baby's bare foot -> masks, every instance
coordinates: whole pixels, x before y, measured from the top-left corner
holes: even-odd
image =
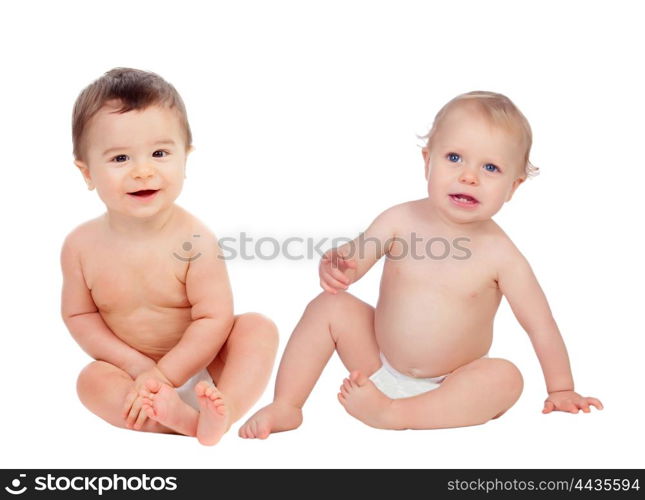
[[[291,430],[299,427],[302,422],[302,412],[300,408],[280,403],[274,402],[255,413],[239,430],[239,436],[243,438],[253,438],[266,439],[272,433]]]
[[[389,410],[393,401],[386,396],[364,375],[356,371],[351,373],[349,378],[344,379],[338,398],[348,413],[368,425],[377,428],[392,428],[388,423]]]
[[[229,428],[230,411],[222,393],[212,384],[206,381],[201,381],[196,385],[195,390],[201,410],[199,416],[196,436],[200,443],[204,445],[215,445]]]
[[[150,379],[145,382],[145,388],[140,391],[140,395],[142,398],[142,410],[153,420],[181,434],[192,436],[196,434],[199,413],[187,404],[180,398],[175,389],[155,379]]]

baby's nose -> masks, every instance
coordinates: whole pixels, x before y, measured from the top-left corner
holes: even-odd
[[[132,174],[134,178],[151,178],[154,174],[154,167],[147,162],[140,162],[136,164],[132,170]]]
[[[478,179],[476,175],[477,174],[475,174],[469,170],[465,170],[460,176],[459,181],[461,183],[473,185],[477,185],[478,183]]]

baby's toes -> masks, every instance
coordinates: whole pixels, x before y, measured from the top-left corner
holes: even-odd
[[[257,430],[257,424],[255,421],[251,421],[245,428],[246,429],[245,436],[247,438],[254,438],[258,437]]]
[[[198,397],[201,397],[205,395],[210,386],[210,385],[207,381],[203,380],[199,382],[198,382],[196,386],[195,387],[195,392]]]
[[[221,394],[217,388],[213,385],[211,385],[207,391],[206,396],[212,401],[216,400],[217,398],[221,397]]]
[[[226,405],[225,405],[223,399],[219,398],[211,402],[214,411],[216,412],[220,415],[226,415],[227,411]]]
[[[272,426],[275,421],[271,416],[264,415],[264,416],[253,421],[250,429],[252,434],[252,437],[261,439],[265,439],[271,434],[271,430]]]
[[[224,404],[223,397],[222,393],[218,390],[216,389],[210,393],[209,399],[214,403],[219,405]]]
[[[146,380],[144,385],[147,390],[154,394],[158,393],[161,388],[161,382],[158,380],[153,378],[149,378],[151,379]]]
[[[358,385],[360,388],[368,382],[368,378],[360,372],[358,371],[353,371],[350,375],[350,379],[352,383]]]

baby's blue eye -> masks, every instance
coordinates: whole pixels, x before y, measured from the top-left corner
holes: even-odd
[[[488,171],[489,172],[494,172],[499,171],[499,168],[493,164],[486,164],[485,166],[484,164],[484,169]]]
[[[448,156],[449,161],[454,162],[458,162],[460,159],[460,155],[455,153],[449,153]]]
[[[164,157],[168,155],[168,152],[163,150],[157,150],[153,152],[152,156],[155,157],[160,158]]]
[[[112,161],[117,162],[124,162],[128,160],[129,159],[127,155],[123,154],[119,155],[118,155],[113,158]]]

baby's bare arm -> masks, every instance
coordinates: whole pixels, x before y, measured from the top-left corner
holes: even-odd
[[[504,251],[506,254],[504,259],[499,259],[502,263],[498,276],[498,283],[502,292],[506,297],[518,321],[528,334],[543,370],[548,392],[573,391],[574,385],[569,359],[565,345],[557,325],[553,317],[546,298],[529,264],[517,249],[510,244]]]
[[[134,378],[155,365],[154,361],[116,337],[102,319],[88,289],[83,275],[80,257],[80,236],[76,233],[72,233],[65,240],[61,253],[61,264],[63,275],[63,283],[61,309],[62,318],[74,339],[93,359],[105,361],[122,369]]]
[[[202,255],[189,263],[186,279],[186,290],[188,299],[192,305],[191,312],[192,321],[179,342],[165,355],[160,359],[157,365],[163,374],[177,387],[182,385],[197,372],[210,364],[227,339],[234,321],[232,295],[224,260],[215,236],[210,232],[202,231],[204,246],[200,245]]]
[[[363,234],[352,241],[326,252],[321,261],[319,269],[321,285],[325,290],[335,293],[339,289],[344,289],[352,283],[357,281],[384,255],[390,250],[395,232],[395,223],[402,210],[401,206],[395,206],[385,211],[376,218]]]

